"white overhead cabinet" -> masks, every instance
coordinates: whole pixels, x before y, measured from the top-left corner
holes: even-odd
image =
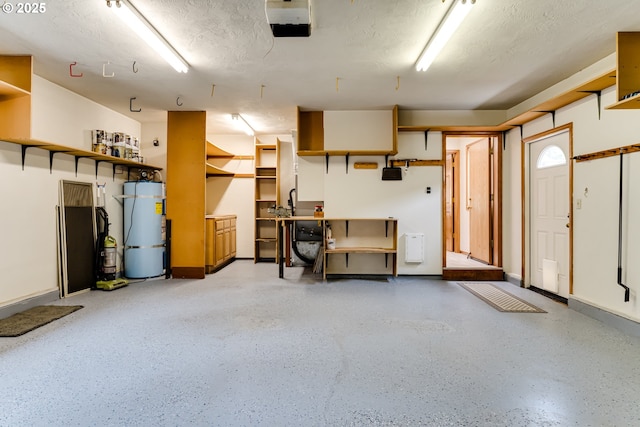
[[[394,151],[394,138],[395,130],[392,110],[372,111],[325,111],[323,119],[324,123],[324,151],[338,151],[354,153],[363,152],[385,153]]]

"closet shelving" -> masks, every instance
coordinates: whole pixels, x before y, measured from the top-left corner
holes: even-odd
[[[277,258],[277,233],[275,208],[280,205],[279,184],[279,140],[274,144],[265,144],[256,138],[255,145],[255,239],[254,262],[275,262]]]
[[[207,140],[206,147],[206,174],[207,178],[216,176],[240,178],[253,178],[255,174],[245,173],[237,173],[226,169],[222,166],[218,164],[220,160],[237,160],[241,161],[248,160],[253,160],[255,156],[245,155],[236,155],[228,152],[220,148]]]

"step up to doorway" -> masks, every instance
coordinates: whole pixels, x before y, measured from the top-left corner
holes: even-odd
[[[504,280],[504,274],[502,268],[473,269],[455,268],[444,268],[442,276],[443,280],[472,281],[500,281]]]

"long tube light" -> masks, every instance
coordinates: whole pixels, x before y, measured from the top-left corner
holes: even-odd
[[[132,30],[152,48],[178,72],[183,73],[188,73],[189,65],[167,41],[162,36],[129,1],[121,0],[115,0],[116,6],[114,9],[119,18],[123,20]],[[111,1],[107,0],[107,6],[111,6]]]
[[[235,114],[231,114],[231,118],[234,124],[241,129],[248,135],[252,136],[256,135],[253,129],[245,120],[240,114],[234,113]]]
[[[455,0],[447,12],[436,31],[429,41],[419,58],[416,64],[417,71],[426,71],[468,14],[476,0]]]

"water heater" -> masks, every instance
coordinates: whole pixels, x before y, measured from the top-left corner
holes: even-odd
[[[165,221],[165,206],[164,183],[145,181],[131,181],[124,184],[124,275],[128,278],[149,278],[163,275],[165,266],[165,237],[164,233]]]

